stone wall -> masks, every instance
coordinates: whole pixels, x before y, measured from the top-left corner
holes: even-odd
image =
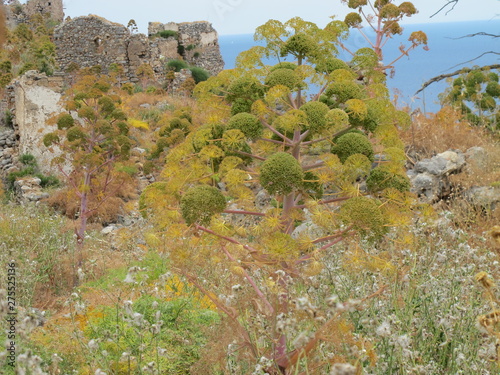
[[[0,177],[5,177],[11,172],[15,171],[19,169],[19,162],[17,161],[18,151],[18,138],[15,133],[14,129],[4,128],[6,127],[0,127]]]
[[[48,120],[64,111],[61,102],[64,84],[64,78],[60,75],[55,75],[48,78],[43,72],[42,74],[35,71],[28,71],[26,74],[14,82],[15,102],[15,126],[17,130],[19,140],[18,149],[18,154],[31,154],[35,157],[42,172],[48,174],[58,174],[57,170],[51,166],[51,161],[58,153],[52,153],[44,146],[42,142],[44,135],[55,130],[57,125],[50,125]]]
[[[61,70],[65,71],[72,63],[76,64],[80,67],[90,67],[99,65],[106,71],[113,62],[122,65],[125,69],[125,74],[129,74],[128,68],[129,64],[128,47],[130,40],[130,31],[123,25],[111,22],[103,18],[96,16],[85,16],[76,18],[64,23],[55,29],[54,34],[54,40],[57,50],[57,62]]]
[[[22,4],[17,0],[16,0],[5,7],[6,13],[6,20],[8,28],[12,29],[22,23],[29,23],[30,17],[40,14],[59,23],[63,21],[64,16],[63,5],[63,0],[30,0],[25,3],[27,4]]]
[[[224,66],[224,62],[220,53],[220,48],[218,40],[218,35],[211,23],[204,21],[195,22],[175,23],[172,22],[164,24],[156,22],[149,23],[148,34],[151,37],[164,30],[171,30],[178,33],[178,39],[176,42],[183,47],[183,59],[190,64],[201,67],[205,69],[214,75],[223,70]]]
[[[17,125],[15,121],[15,98],[14,85],[9,85],[5,88],[4,97],[0,102],[0,171],[0,178],[6,177],[11,172],[19,170],[20,165],[18,161],[19,139],[19,134]],[[5,123],[7,110],[10,113],[12,122]]]
[[[53,20],[58,22],[62,22],[64,18],[63,4],[63,0],[29,0],[25,5],[25,10],[26,14],[30,17],[38,14],[47,15]]]
[[[155,72],[155,79],[161,82],[165,80],[165,65],[168,60],[175,59],[184,59],[190,64],[202,67],[212,74],[218,74],[223,68],[224,64],[220,52],[217,33],[209,22],[183,23],[179,24],[171,23],[166,24],[156,23],[150,23],[149,32],[149,37],[142,34],[133,34],[124,26],[97,16],[83,16],[68,21],[57,27],[54,33],[54,41],[57,51],[57,62],[61,70],[65,70],[73,63],[81,67],[101,66],[106,73],[112,63],[120,64],[123,68],[126,81],[137,82],[136,69],[143,64],[149,64]],[[178,32],[178,37],[163,38],[155,35],[162,30],[173,30]]]

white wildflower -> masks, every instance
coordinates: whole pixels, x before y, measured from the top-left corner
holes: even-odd
[[[346,363],[338,363],[334,364],[330,372],[330,375],[356,375],[357,371],[356,367]]]
[[[388,321],[384,321],[378,328],[377,326],[376,333],[377,335],[383,337],[389,337],[391,334],[391,329],[390,325]]]
[[[396,343],[403,349],[406,349],[410,347],[411,341],[407,334],[403,334],[405,335],[398,336],[396,339]]]
[[[99,347],[99,346],[96,340],[92,339],[88,342],[88,344],[87,345],[89,349],[93,351],[98,349]]]

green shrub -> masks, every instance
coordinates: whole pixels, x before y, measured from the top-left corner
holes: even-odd
[[[21,170],[16,172],[12,172],[7,175],[7,187],[10,191],[14,189],[14,182],[19,178],[25,177],[31,175],[35,174],[35,169],[32,165],[28,167],[24,168]]]
[[[316,66],[316,70],[320,72],[330,73],[338,69],[349,69],[348,65],[342,60],[336,58],[332,58],[320,63]]]
[[[23,154],[19,156],[19,161],[24,165],[29,166],[33,166],[35,167],[37,165],[35,157],[31,154]]]
[[[26,167],[19,171],[9,173],[6,178],[7,182],[7,187],[10,191],[14,189],[14,182],[19,178],[30,176],[34,176],[40,179],[40,186],[43,188],[53,186],[59,186],[60,182],[58,178],[54,176],[50,175],[45,175],[39,172],[37,163],[36,159],[33,155],[29,154],[23,154],[19,156],[19,161]]]
[[[51,187],[55,187],[60,186],[60,181],[56,176],[50,175],[47,176],[40,173],[38,173],[34,175],[37,177],[41,180],[40,184],[42,188]]]
[[[334,82],[330,84],[325,92],[325,96],[335,98],[335,101],[339,103],[344,103],[351,99],[359,99],[363,98],[363,92],[362,87],[354,82]]]
[[[5,125],[12,128],[13,126],[13,115],[11,111],[10,110],[6,110],[4,114],[4,121]]]
[[[177,39],[178,37],[178,32],[177,32],[173,30],[163,30],[156,34],[156,35],[160,37],[165,38],[173,37]]]
[[[278,69],[289,69],[294,70],[297,68],[297,64],[290,62],[283,61],[285,62],[281,62],[273,66],[270,70],[270,72],[272,72]]]
[[[209,72],[208,72],[204,69],[200,67],[191,67],[189,68],[192,74],[194,80],[196,84],[203,81],[206,81],[210,76]]]
[[[176,59],[175,59],[168,61],[167,64],[166,63],[167,69],[172,70],[176,72],[178,72],[183,69],[187,69],[188,68],[188,64],[184,61]]]
[[[180,56],[184,56],[185,52],[185,47],[181,44],[179,43],[177,47],[177,52]]]

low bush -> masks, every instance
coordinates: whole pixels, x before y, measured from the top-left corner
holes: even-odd
[[[208,72],[204,69],[200,67],[191,67],[189,68],[192,74],[194,80],[196,84],[203,81],[206,81],[210,76],[209,72]]]
[[[180,70],[189,68],[188,67],[188,64],[184,61],[176,59],[174,59],[167,62],[166,66],[168,70],[172,70],[176,72],[180,72]]]

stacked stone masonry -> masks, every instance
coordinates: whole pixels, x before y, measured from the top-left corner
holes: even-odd
[[[59,23],[63,21],[64,16],[63,5],[63,0],[28,0],[25,4],[21,4],[18,0],[14,0],[5,8],[6,12],[6,23],[9,28],[13,28],[22,23],[30,23],[30,18],[39,15],[51,19]]]
[[[143,64],[149,64],[153,69],[157,81],[164,82],[166,74],[165,66],[168,61],[174,59],[182,59],[190,64],[204,68],[212,74],[217,74],[223,69],[224,65],[220,51],[217,33],[210,23],[204,21],[189,23],[170,23],[166,24],[156,23],[149,23],[149,37],[143,34],[135,34],[123,25],[111,22],[103,18],[91,15],[77,18],[65,22],[54,31],[54,41],[57,51],[57,63],[62,71],[66,71],[73,64],[83,67],[101,66],[104,72],[108,72],[111,64],[119,64],[123,70],[123,82],[138,82],[137,68]],[[166,38],[158,36],[157,33],[164,30],[172,30],[177,32],[177,36],[171,36]]]
[[[17,152],[18,140],[16,135],[13,129],[0,128],[0,176],[5,176],[9,173],[17,169]]]

